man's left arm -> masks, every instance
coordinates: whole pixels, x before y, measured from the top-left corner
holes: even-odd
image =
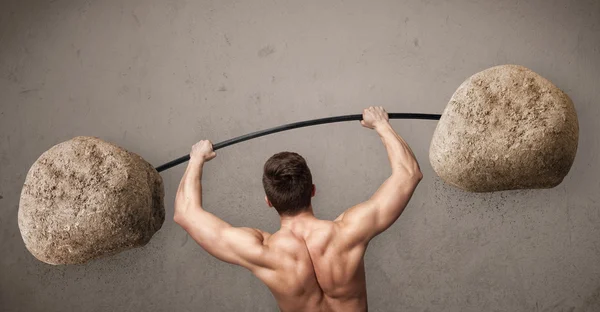
[[[202,202],[202,188],[201,181],[203,164],[217,156],[213,150],[210,141],[204,140],[194,145],[190,154],[191,158],[178,189],[175,201],[174,221],[185,229],[192,238],[204,249],[210,254],[220,260],[245,267],[252,271],[261,267],[268,267],[267,254],[267,248],[263,243],[268,234],[259,230],[250,228],[240,228],[234,227],[211,213],[203,209]]]

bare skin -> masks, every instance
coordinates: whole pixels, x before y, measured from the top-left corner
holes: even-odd
[[[390,227],[402,213],[422,177],[419,166],[408,144],[394,131],[389,123],[387,114],[382,107],[370,107],[364,110],[361,125],[377,131],[387,150],[392,172],[370,199],[348,209],[333,221],[316,219],[311,205],[303,212],[294,216],[281,216],[281,229],[272,234],[257,229],[234,227],[207,211],[203,209],[201,180],[203,164],[217,156],[210,141],[204,139],[193,146],[190,161],[179,186],[175,202],[174,220],[185,229],[200,246],[217,259],[247,268],[269,287],[282,311],[368,311],[364,263],[364,255],[370,240]],[[273,206],[265,196],[267,206]],[[313,184],[312,197],[316,190]]]

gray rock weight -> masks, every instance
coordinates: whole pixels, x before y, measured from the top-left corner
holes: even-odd
[[[18,222],[21,234],[27,248],[37,259],[50,264],[77,264],[146,244],[156,231],[160,229],[165,219],[163,182],[161,177],[152,166],[139,156],[100,139],[91,137],[78,137],[56,145],[41,155],[28,172],[21,195],[18,216]]]
[[[453,95],[444,111],[433,136],[430,149],[430,162],[435,171],[445,182],[467,191],[484,192],[517,189],[550,188],[560,184],[569,171],[574,160],[577,148],[579,127],[575,109],[570,97],[546,79],[525,67],[514,65],[503,65],[487,69],[472,76],[462,83]]]

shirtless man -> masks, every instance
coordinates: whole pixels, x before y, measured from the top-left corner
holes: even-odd
[[[393,129],[389,123],[386,111],[381,107],[369,107],[363,111],[362,126],[376,130],[386,147],[392,171],[391,175],[368,200],[348,209],[333,221],[316,219],[310,199],[316,194],[310,171],[304,159],[296,153],[284,152],[276,154],[265,163],[263,179],[266,204],[278,211],[281,221],[280,230],[272,234],[257,229],[232,226],[204,209],[202,202],[201,175],[204,163],[216,157],[210,141],[203,140],[193,146],[190,161],[178,189],[175,202],[174,221],[184,228],[195,241],[210,254],[223,261],[245,267],[266,284],[273,294],[281,311],[368,311],[363,255],[370,240],[390,227],[399,217],[409,201],[422,176],[419,166],[409,146]]]

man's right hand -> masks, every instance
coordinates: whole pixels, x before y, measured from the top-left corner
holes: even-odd
[[[190,158],[194,161],[198,161],[203,163],[211,160],[217,156],[213,149],[212,142],[209,140],[202,140],[197,143],[193,145],[190,154]]]
[[[360,121],[362,126],[367,127],[365,128],[375,129],[379,126],[389,124],[388,114],[382,106],[370,107],[363,110],[363,120]]]

